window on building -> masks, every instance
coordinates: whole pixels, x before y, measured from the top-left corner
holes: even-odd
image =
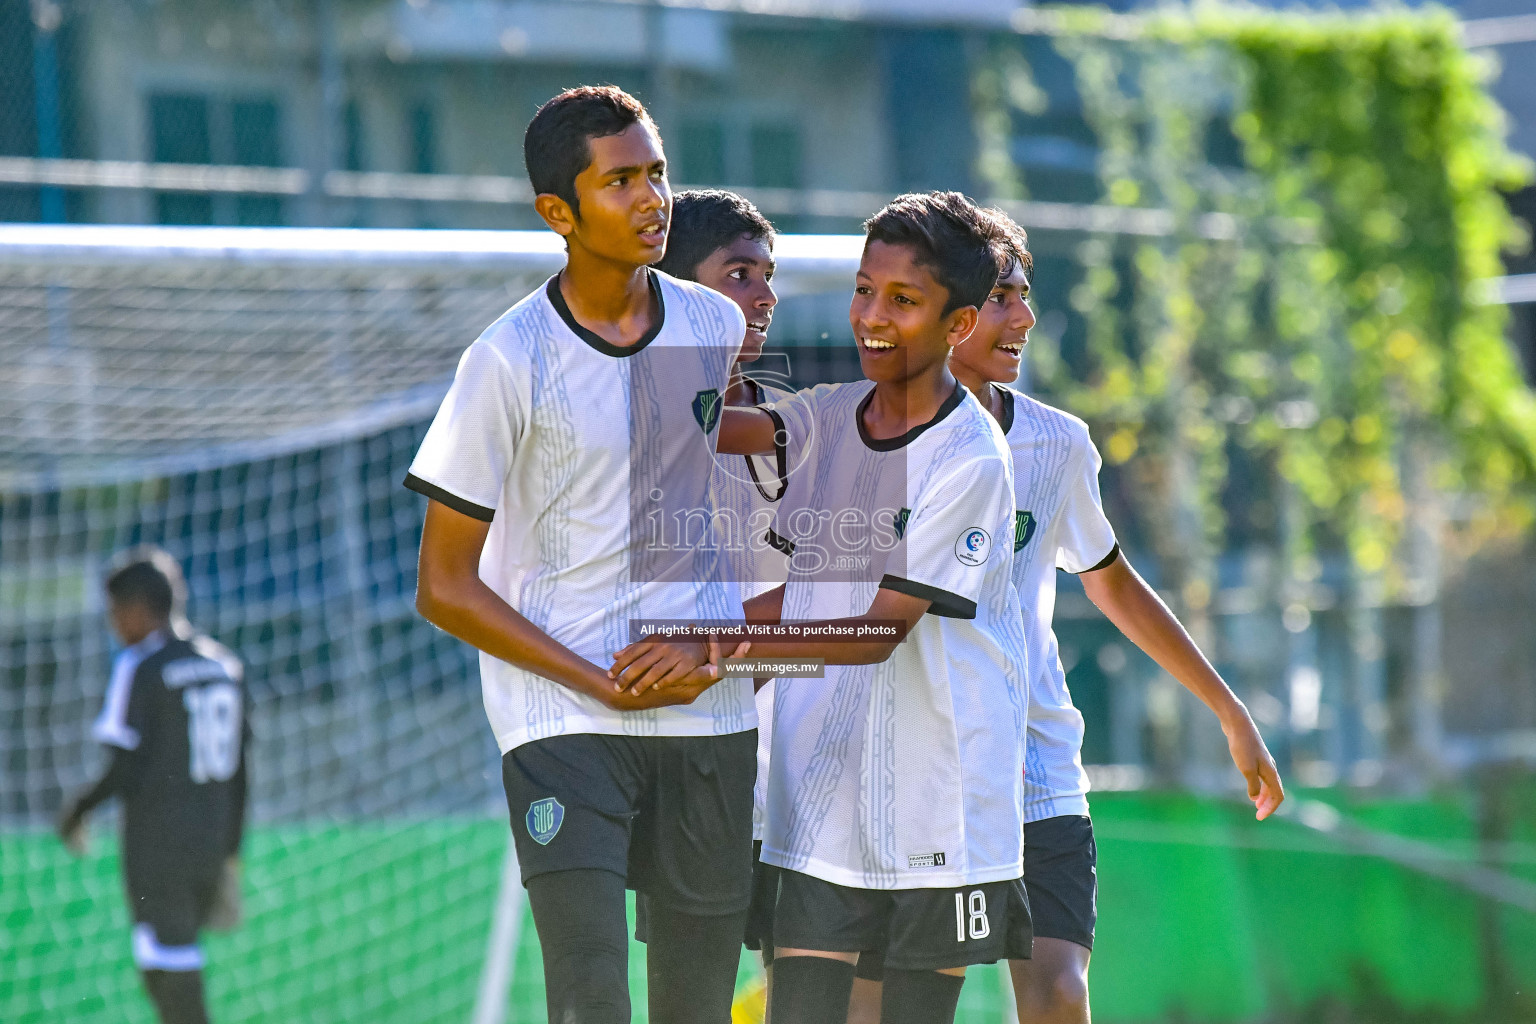
[[[345,104],[342,114],[343,152],[343,166],[346,171],[363,171],[367,163],[367,149],[360,103],[355,98]]]
[[[409,152],[411,157],[411,171],[421,174],[436,173],[436,129],[434,108],[425,100],[412,105],[408,113]]]
[[[232,98],[193,93],[154,93],[148,97],[151,158],[156,162],[248,166],[282,166],[281,107],[275,98],[261,96]],[[155,194],[156,220],[166,224],[215,224],[274,225],[283,223],[283,202],[281,196],[164,192]]]
[[[726,143],[724,130],[720,122],[703,120],[684,120],[680,126],[677,150],[677,163],[670,173],[672,180],[690,184],[713,185],[726,183]]]
[[[280,166],[279,106],[271,99],[233,100],[229,105],[232,143],[234,163],[241,166]],[[241,195],[236,197],[235,220],[237,224],[256,226],[282,223],[282,197],[272,195]]]
[[[802,185],[800,132],[796,125],[784,123],[758,122],[751,126],[749,140],[752,184],[761,187],[795,189]]]
[[[200,95],[184,94],[158,94],[150,97],[151,154],[154,161],[160,163],[207,164],[212,162],[211,129],[208,98]],[[155,198],[158,223],[195,225],[214,223],[212,198],[209,194],[160,192]]]
[[[803,186],[801,136],[799,127],[793,123],[780,120],[759,120],[729,112],[715,117],[697,117],[681,121],[676,143],[668,148],[675,158],[671,178],[681,183],[710,186],[754,186],[768,188],[798,188]]]
[[[156,162],[191,164],[207,164],[212,162],[211,128],[208,98],[200,95],[186,94],[160,94],[150,97],[152,144],[152,155]]]

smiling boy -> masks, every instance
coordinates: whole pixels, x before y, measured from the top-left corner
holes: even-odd
[[[746,324],[745,335],[722,403],[726,407],[755,407],[789,393],[769,385],[750,369],[761,359],[778,299],[772,284],[776,268],[773,252],[775,230],[750,201],[726,190],[696,189],[675,195],[667,252],[656,268],[681,280],[697,282],[729,298],[740,309]],[[767,457],[721,458],[717,467],[720,505],[731,512],[732,537],[724,553],[735,579],[742,585],[744,596],[752,596],[784,581],[783,555],[763,542],[775,502],[785,493],[786,451],[780,450]]]
[[[719,447],[722,452],[764,452],[785,441],[805,447],[775,520],[775,536],[791,561],[788,583],[747,603],[750,620],[796,622],[806,628],[889,627],[876,642],[831,639],[754,641],[753,656],[825,658],[826,679],[779,679],[762,860],[780,870],[773,921],[772,1006],[776,1024],[818,1024],[844,1020],[858,951],[877,948],[887,954],[890,1022],[952,1022],[966,965],[1029,955],[1029,917],[1022,884],[1021,797],[1026,655],[1017,598],[1011,586],[1012,482],[1006,449],[996,425],[947,369],[948,352],[968,336],[1007,256],[1011,239],[997,221],[954,192],[901,196],[870,220],[849,319],[866,380],[805,390],[761,410],[727,409]],[[621,672],[638,653],[630,649],[614,664]]]
[[[716,189],[694,189],[675,194],[666,252],[656,268],[676,278],[700,283],[730,298],[740,310],[747,324],[731,388],[726,394],[726,405],[755,406],[762,401],[753,381],[742,372],[761,358],[777,299],[772,283],[776,268],[773,252],[776,230],[749,200],[735,193]]]
[[[1010,962],[1019,1020],[1049,1024],[1086,1024],[1090,1020],[1088,973],[1097,915],[1096,852],[1087,799],[1088,781],[1080,758],[1085,723],[1070,698],[1052,627],[1057,569],[1076,574],[1089,597],[1111,622],[1217,714],[1259,819],[1269,817],[1285,797],[1275,765],[1248,713],[1170,611],[1130,565],[1101,506],[1098,482],[1099,457],[1083,421],[1008,387],[1019,375],[1023,351],[1036,320],[1029,303],[1031,266],[1023,230],[1009,222],[1019,253],[983,305],[976,331],[955,349],[950,364],[955,375],[985,406],[1004,431],[1013,461],[1015,510],[1013,584],[1020,596],[1030,653],[1030,704],[1025,775],[1025,881],[1035,928],[1033,957]],[[870,1022],[880,1019],[879,988],[860,981],[849,1021]],[[860,978],[879,979],[864,958],[859,964]]]
[[[521,870],[542,947],[549,1019],[564,1024],[628,1022],[626,884],[645,896],[649,913],[648,986],[651,1020],[716,1023],[728,1019],[751,880],[751,815],[756,743],[751,683],[741,678],[722,682],[700,643],[657,644],[656,664],[680,677],[675,686],[631,695],[601,669],[628,640],[631,619],[739,619],[742,602],[713,545],[669,546],[646,533],[655,511],[712,509],[713,450],[719,407],[746,325],[736,305],[710,290],[653,271],[666,246],[672,204],[661,140],[644,107],[617,87],[571,89],[544,104],[527,128],[524,153],[540,216],[567,244],[565,269],[502,316],[467,351],[405,482],[429,501],[421,545],[417,607],[428,620],[479,649],[485,707],[503,757],[503,777]]]

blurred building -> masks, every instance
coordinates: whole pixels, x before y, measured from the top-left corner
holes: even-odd
[[[967,183],[973,147],[968,119],[951,115],[968,107],[968,38],[977,31],[1007,29],[1011,0],[655,4],[542,0],[271,0],[258,2],[0,0],[1,154],[201,165],[522,177],[522,129],[540,102],[569,84],[614,82],[644,97],[664,131],[677,181],[800,190],[885,191],[927,183]],[[317,202],[306,196],[97,191],[71,194],[68,218],[112,222],[496,226],[529,221],[530,209]],[[36,219],[41,213],[36,189],[12,190],[0,212],[7,219]]]
[[[1032,112],[1016,114],[1007,150],[1035,199],[1077,204],[1100,200],[1096,137],[1083,118],[1071,67],[1046,36],[1015,36],[1025,4],[1007,0],[260,0],[0,0],[0,156],[123,162],[125,169],[80,169],[83,187],[35,187],[37,168],[0,169],[0,220],[197,224],[509,227],[538,225],[522,182],[521,131],[540,101],[572,83],[615,82],[643,97],[663,129],[676,182],[751,188],[766,211],[788,230],[850,230],[893,191],[937,186],[979,190],[970,83],[992,39],[1017,38],[1040,96]],[[1536,19],[1525,0],[1457,0],[1473,41],[1500,66],[1491,88],[1509,116],[1513,148],[1536,159]],[[219,168],[179,189],[144,187],[150,165]],[[1513,333],[1530,370],[1536,373],[1536,315],[1517,307]],[[1536,221],[1536,189],[1511,197],[1517,212]],[[1110,0],[1115,10],[1146,8],[1151,0]],[[1536,261],[1517,257],[1511,272],[1536,271]],[[161,173],[150,185],[179,183]],[[103,187],[108,178],[138,187]]]

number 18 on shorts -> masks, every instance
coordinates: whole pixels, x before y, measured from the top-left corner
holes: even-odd
[[[987,916],[986,890],[978,888],[954,893],[956,943],[964,943],[967,939],[980,940],[988,938],[991,933],[990,923]]]
[[[847,887],[793,871],[781,872],[772,938],[777,948],[857,952],[884,952],[886,967],[901,970],[936,970],[1029,957],[1032,945],[1032,930],[1027,897],[1022,879],[974,884],[957,889],[939,888],[881,890]]]

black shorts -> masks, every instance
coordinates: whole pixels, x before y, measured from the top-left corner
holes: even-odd
[[[218,889],[220,865],[194,865],[179,878],[157,878],[152,883],[132,878],[126,885],[130,916],[133,920],[132,949],[136,965],[142,970],[188,971],[201,969],[202,959],[197,943],[199,933],[213,906]]]
[[[1024,824],[1025,881],[1036,936],[1071,941],[1092,950],[1096,921],[1096,848],[1091,819],[1083,815],[1065,815]]]
[[[670,909],[703,917],[743,912],[748,907],[751,888],[753,790],[756,776],[756,731],[752,730],[720,736],[683,737],[577,734],[552,737],[518,746],[502,757],[504,782],[523,882],[541,874],[572,869],[606,869],[626,878],[628,887]]]
[[[948,888],[877,890],[847,887],[793,871],[781,869],[772,938],[779,949],[792,948],[837,952],[883,951],[889,968],[900,970],[938,970],[1030,956],[1032,938],[1028,899],[1021,879]]]
[[[1070,814],[1025,824],[1025,884],[1035,937],[1071,941],[1091,950],[1096,926],[1096,849],[1090,817]],[[857,977],[875,981],[882,980],[884,957],[877,949],[861,952],[856,971]]]
[[[762,951],[765,966],[773,961],[773,917],[778,895],[778,883],[781,869],[776,866],[763,863],[760,858],[761,841],[755,840],[753,844],[754,861],[753,866],[751,899],[745,931],[744,944],[748,949]]]

